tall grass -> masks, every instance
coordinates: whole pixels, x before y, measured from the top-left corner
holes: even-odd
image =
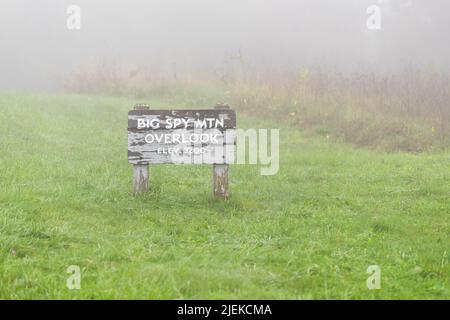
[[[347,74],[304,70],[294,74],[286,74],[276,77],[267,76],[258,80],[243,82],[233,86],[231,95],[234,104],[241,106],[245,109],[266,116],[274,117],[291,122],[301,128],[362,147],[373,147],[393,151],[400,150],[414,152],[446,148],[450,143],[449,135],[450,101],[450,82],[447,76],[432,72],[418,71],[406,71],[402,73],[382,75],[372,73],[364,74]]]
[[[247,67],[243,60],[239,59],[237,65],[222,72],[186,72],[181,74],[174,70],[162,72],[147,68],[123,69],[109,66],[85,69],[71,75],[65,86],[66,90],[79,93],[105,93],[132,96],[137,98],[158,97],[175,99],[179,98],[192,103],[204,103],[212,101],[226,100],[240,111],[291,123],[307,133],[323,135],[330,139],[335,139],[361,147],[367,147],[391,151],[419,152],[445,149],[450,146],[450,80],[448,75],[431,70],[408,70],[391,74],[369,73],[343,73],[321,69],[281,70],[260,70]]]

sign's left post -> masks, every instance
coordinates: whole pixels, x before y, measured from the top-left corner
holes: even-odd
[[[133,164],[133,194],[138,195],[146,193],[149,189],[149,164]],[[134,110],[149,110],[149,106],[147,105],[138,104],[134,106]]]

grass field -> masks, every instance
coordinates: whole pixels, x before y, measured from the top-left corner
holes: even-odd
[[[211,166],[155,166],[151,168],[152,192],[139,198],[131,196],[131,167],[127,161],[127,112],[136,101],[125,98],[56,95],[4,94],[0,95],[0,299],[90,298],[199,299],[217,298],[306,299],[450,298],[450,154],[390,154],[353,148],[330,142],[321,137],[306,137],[292,127],[238,115],[238,124],[240,128],[261,127],[281,129],[280,172],[274,176],[259,176],[259,166],[236,165],[231,168],[232,198],[226,202],[214,200],[211,195]],[[368,265],[379,265],[382,273],[381,290],[368,290],[366,283]],[[66,269],[71,265],[79,265],[82,271],[81,290],[68,290]],[[183,102],[176,104],[155,100],[149,102],[154,107],[183,107]]]

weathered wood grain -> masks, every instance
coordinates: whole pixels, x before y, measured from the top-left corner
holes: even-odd
[[[223,165],[216,162],[213,166],[213,193],[216,198],[224,199],[224,200],[228,199],[230,195],[229,186],[229,166],[226,161]],[[214,108],[217,110],[230,109],[229,106],[224,106],[218,105]],[[236,139],[235,132],[233,132],[234,143]]]
[[[134,165],[133,168],[133,191],[134,195],[137,195],[142,194],[148,191],[149,187],[149,169],[148,165]]]
[[[228,109],[190,109],[188,110],[131,110],[128,114],[128,131],[139,131],[137,124],[137,120],[140,118],[147,119],[158,119],[161,124],[165,125],[168,118],[181,118],[197,120],[202,120],[209,118],[224,119],[224,130],[236,128],[236,115],[234,110]],[[192,125],[185,129],[194,129],[194,125]],[[167,130],[162,127],[159,129],[152,129],[155,130]]]
[[[229,198],[230,194],[229,187],[229,165],[227,164],[215,164],[213,167],[213,192],[215,197],[226,199]]]
[[[222,164],[234,162],[236,151],[236,118],[234,110],[222,109],[220,110],[134,110],[129,112],[128,123],[128,158],[130,163],[139,165],[148,164]],[[166,134],[172,137],[181,136],[187,138],[193,135],[201,135],[205,138],[210,137],[206,143],[177,140],[165,142],[166,141],[147,143],[153,138],[149,135],[156,137],[165,137]],[[197,120],[212,119],[219,119],[223,126],[214,127],[211,129],[199,128],[195,128],[194,125]],[[185,119],[188,123],[187,127],[183,126],[177,129],[165,129],[166,124],[175,119]],[[155,123],[159,123],[159,128],[139,128],[138,123],[139,119],[150,120],[156,119]],[[166,153],[170,150],[172,153]]]

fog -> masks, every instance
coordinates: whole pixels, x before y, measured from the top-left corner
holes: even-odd
[[[89,64],[152,66],[156,68],[177,68],[181,70],[213,70],[226,67],[229,60],[239,52],[245,61],[256,68],[305,68],[315,66],[345,71],[394,71],[405,68],[432,68],[448,71],[450,64],[450,2],[446,0],[272,0],[151,0],[147,1],[129,0],[0,0],[1,7],[0,16],[0,90],[56,90],[68,72]],[[381,30],[369,30],[365,24],[369,16],[366,11],[371,4],[381,7]],[[66,11],[69,4],[81,7],[81,30],[69,30],[66,25],[69,15]]]

